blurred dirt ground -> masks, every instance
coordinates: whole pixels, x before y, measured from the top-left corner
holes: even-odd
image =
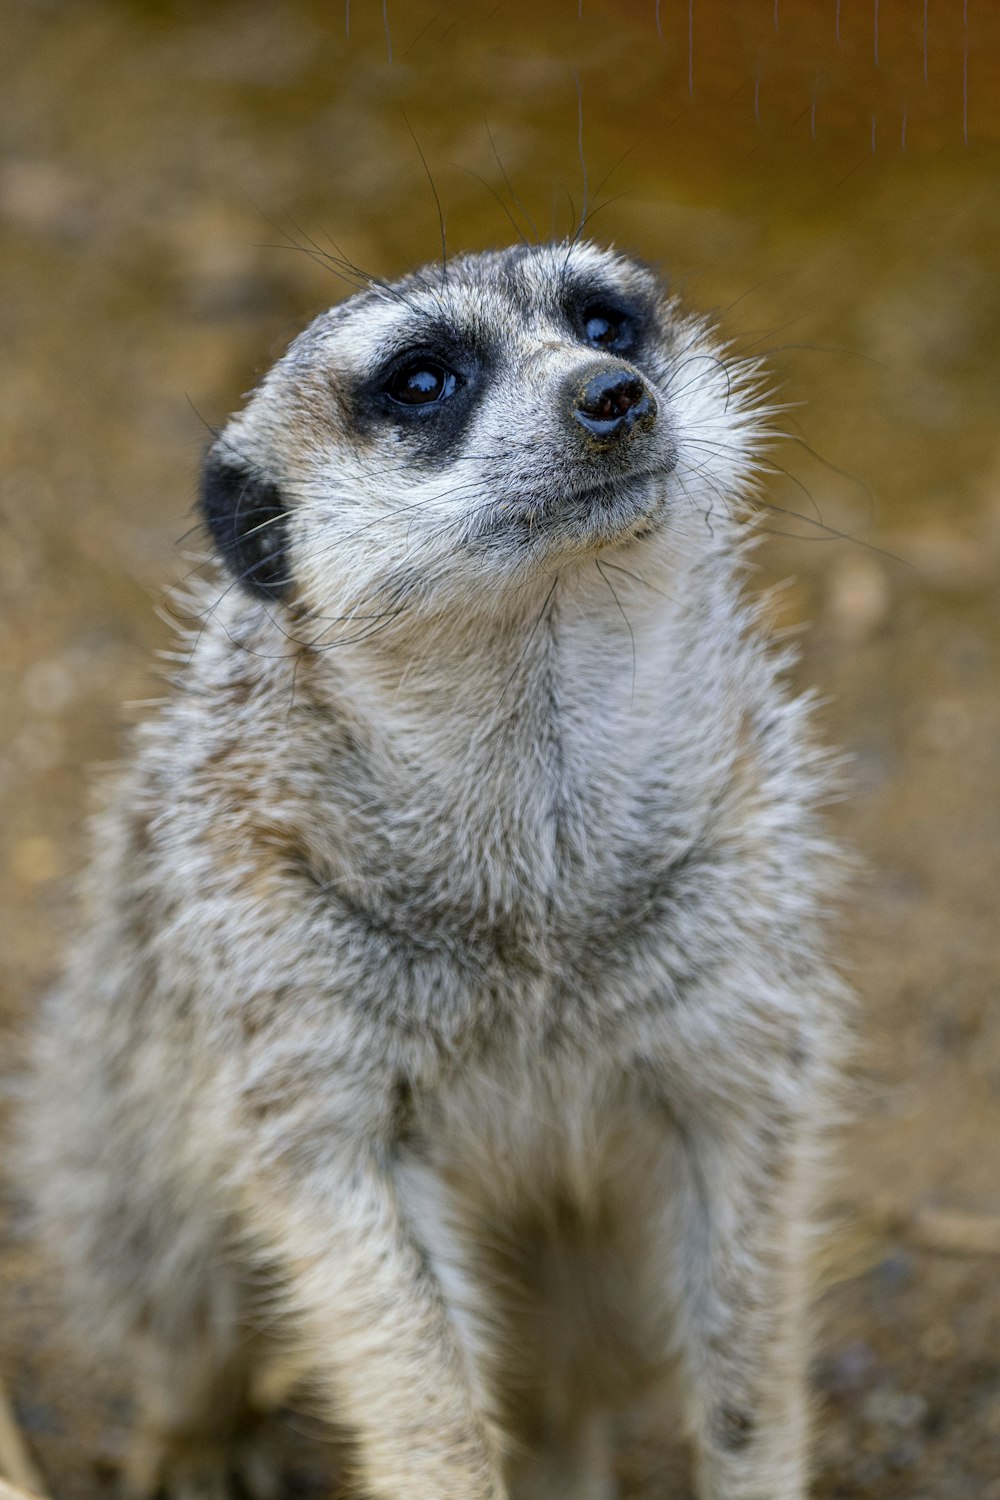
[[[1000,1254],[982,1253],[1000,1215],[1000,472],[1000,15],[982,4],[923,7],[866,0],[596,6],[357,0],[353,3],[6,3],[0,64],[0,922],[0,1103],[8,1118],[17,1098],[23,1024],[60,961],[91,766],[115,755],[124,703],[158,695],[151,653],[170,639],[157,610],[166,583],[182,577],[199,459],[207,436],[297,328],[344,291],[311,251],[328,234],[361,266],[386,275],[438,253],[438,218],[413,136],[433,172],[454,248],[475,248],[526,232],[567,232],[582,203],[577,80],[590,208],[606,198],[589,231],[659,261],[692,303],[717,312],[735,347],[765,350],[789,410],[776,465],[760,581],[790,580],[778,605],[783,624],[803,623],[801,681],[820,687],[828,735],[853,755],[853,790],[835,818],[863,857],[844,960],[863,998],[854,1103],[835,1195],[842,1224],[824,1258],[823,1328],[816,1355],[818,1496],[964,1500],[1000,1498]],[[128,1394],[62,1350],[48,1289],[18,1231],[22,1207],[10,1190],[0,1200],[0,1374],[31,1452],[53,1496],[91,1500],[110,1494],[128,1425]],[[322,1491],[326,1448],[315,1425],[291,1418],[283,1439],[299,1484]],[[685,1494],[684,1477],[662,1478],[662,1454],[627,1454],[630,1495]]]

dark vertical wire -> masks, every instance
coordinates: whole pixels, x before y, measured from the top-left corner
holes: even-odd
[[[874,0],[874,20],[873,24],[874,38],[874,59],[875,67],[879,68],[879,0]]]
[[[579,74],[575,74],[578,110],[578,153],[581,167],[582,185],[582,208],[579,225],[574,238],[578,240],[586,225],[589,208],[589,186],[585,152],[584,147],[584,123],[582,89]]]
[[[963,140],[966,148],[969,144],[968,125],[968,75],[969,53],[968,6],[968,0],[963,0]]]

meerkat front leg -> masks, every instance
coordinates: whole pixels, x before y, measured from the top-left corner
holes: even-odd
[[[505,1500],[497,1438],[490,1421],[474,1394],[475,1383],[443,1296],[424,1253],[403,1218],[383,1154],[371,1145],[313,1137],[292,1163],[268,1162],[243,1183],[251,1227],[269,1255],[276,1255],[313,1383],[329,1402],[330,1418],[352,1430],[363,1494],[379,1500]]]
[[[804,1182],[808,1153],[803,1128],[776,1119],[762,1108],[754,1119],[744,1112],[727,1126],[718,1122],[684,1125],[682,1158],[685,1163],[678,1262],[680,1335],[688,1387],[688,1419],[695,1445],[699,1500],[804,1500],[807,1482],[807,1432],[805,1274],[806,1239]]]

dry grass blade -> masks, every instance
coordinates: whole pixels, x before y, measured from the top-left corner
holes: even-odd
[[[889,1198],[875,1200],[871,1216],[885,1232],[905,1238],[916,1247],[930,1251],[949,1254],[1000,1256],[1000,1216],[923,1206],[909,1207]]]
[[[33,1493],[15,1486],[0,1477],[0,1500],[42,1500],[37,1493]]]
[[[843,1203],[836,1205],[832,1220],[834,1227],[819,1246],[813,1264],[817,1287],[823,1291],[866,1274],[900,1243],[931,1254],[1000,1257],[1000,1215],[909,1204],[891,1195],[880,1195],[867,1203]]]
[[[16,1422],[4,1389],[0,1385],[0,1500],[24,1500],[44,1496],[45,1492],[43,1481],[29,1454]]]

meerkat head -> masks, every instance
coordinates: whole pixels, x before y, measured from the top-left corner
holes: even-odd
[[[204,515],[222,559],[248,590],[275,600],[291,600],[320,617],[398,598],[432,605],[482,603],[614,548],[668,543],[671,519],[682,513],[722,514],[745,491],[759,434],[748,371],[724,360],[699,321],[685,317],[649,270],[624,256],[583,243],[542,245],[464,256],[388,285],[374,285],[319,317],[279,361],[209,452],[201,494]]]

